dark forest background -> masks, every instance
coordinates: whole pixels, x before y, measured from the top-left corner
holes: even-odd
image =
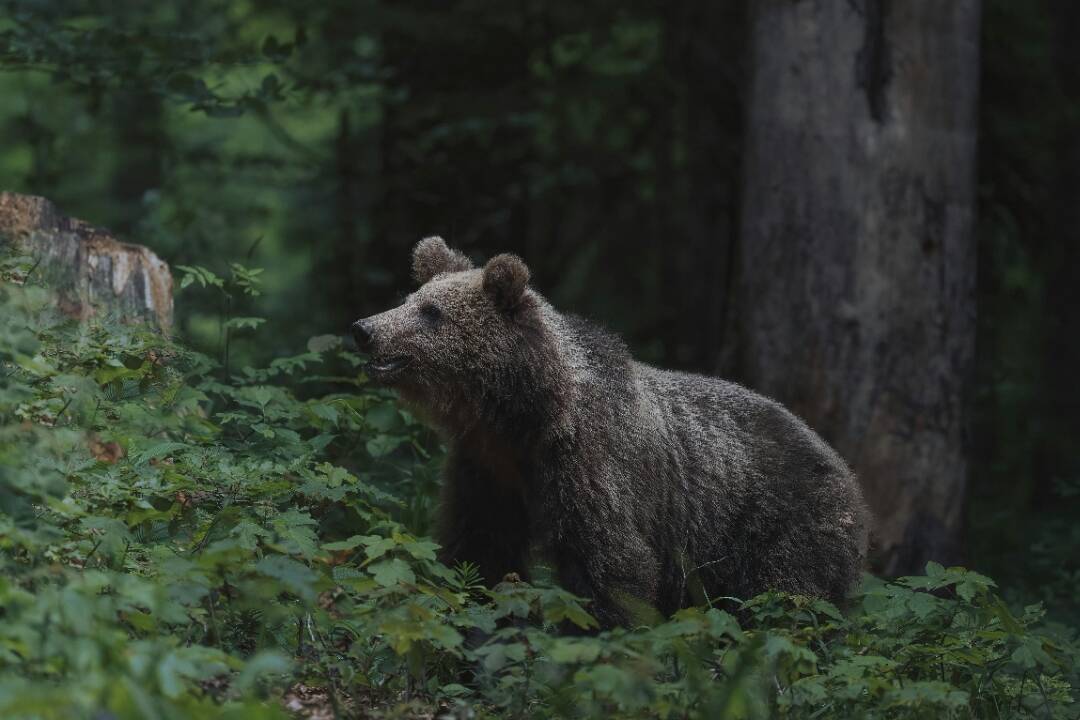
[[[853,462],[884,525],[875,566],[888,574],[919,571],[928,559],[965,563],[1060,610],[1080,596],[1080,383],[1080,44],[1080,6],[1068,0],[909,3],[898,0],[567,3],[421,0],[304,3],[287,0],[188,0],[184,2],[0,1],[0,189],[46,196],[66,211],[152,248],[172,264],[224,269],[233,261],[264,268],[265,292],[250,312],[271,318],[266,331],[233,344],[239,365],[294,353],[313,335],[344,332],[350,321],[393,304],[408,288],[409,249],[421,237],[436,233],[477,259],[512,250],[529,262],[535,286],[563,310],[580,313],[621,332],[641,360],[743,381],[791,405]],[[178,302],[178,333],[209,352],[217,348],[219,306],[186,295]]]

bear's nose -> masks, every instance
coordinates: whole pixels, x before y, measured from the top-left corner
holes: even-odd
[[[353,323],[351,327],[352,334],[359,349],[364,350],[369,350],[372,343],[373,337],[370,325],[364,318]]]

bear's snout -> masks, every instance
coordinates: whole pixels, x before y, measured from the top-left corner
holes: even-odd
[[[371,326],[368,319],[360,319],[353,323],[351,327],[352,335],[359,349],[363,351],[369,351],[373,343],[373,334]]]

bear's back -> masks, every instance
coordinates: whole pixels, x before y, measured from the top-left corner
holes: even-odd
[[[757,473],[796,465],[822,464],[830,471],[840,474],[850,473],[848,467],[835,451],[803,421],[777,402],[735,383],[714,377],[660,369],[638,362],[633,364],[641,403],[654,406],[666,422],[665,430],[673,441],[702,457],[700,449],[703,443],[717,447],[731,460],[752,462]]]
[[[573,371],[575,394],[572,414],[581,466],[589,468],[589,486],[582,489],[582,497],[602,497],[609,517],[623,516],[619,523],[636,529],[622,534],[627,544],[625,563],[638,562],[651,545],[662,577],[658,591],[675,595],[656,598],[665,611],[686,603],[681,594],[687,568],[699,568],[708,588],[744,598],[770,587],[837,600],[858,578],[866,548],[868,518],[855,477],[841,457],[801,420],[777,402],[734,383],[713,377],[660,369],[631,359],[621,339],[580,319],[564,316],[557,326]]]

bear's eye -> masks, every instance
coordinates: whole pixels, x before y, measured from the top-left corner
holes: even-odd
[[[438,307],[429,303],[424,305],[420,309],[420,314],[423,321],[430,326],[436,326],[442,317],[442,312]]]

